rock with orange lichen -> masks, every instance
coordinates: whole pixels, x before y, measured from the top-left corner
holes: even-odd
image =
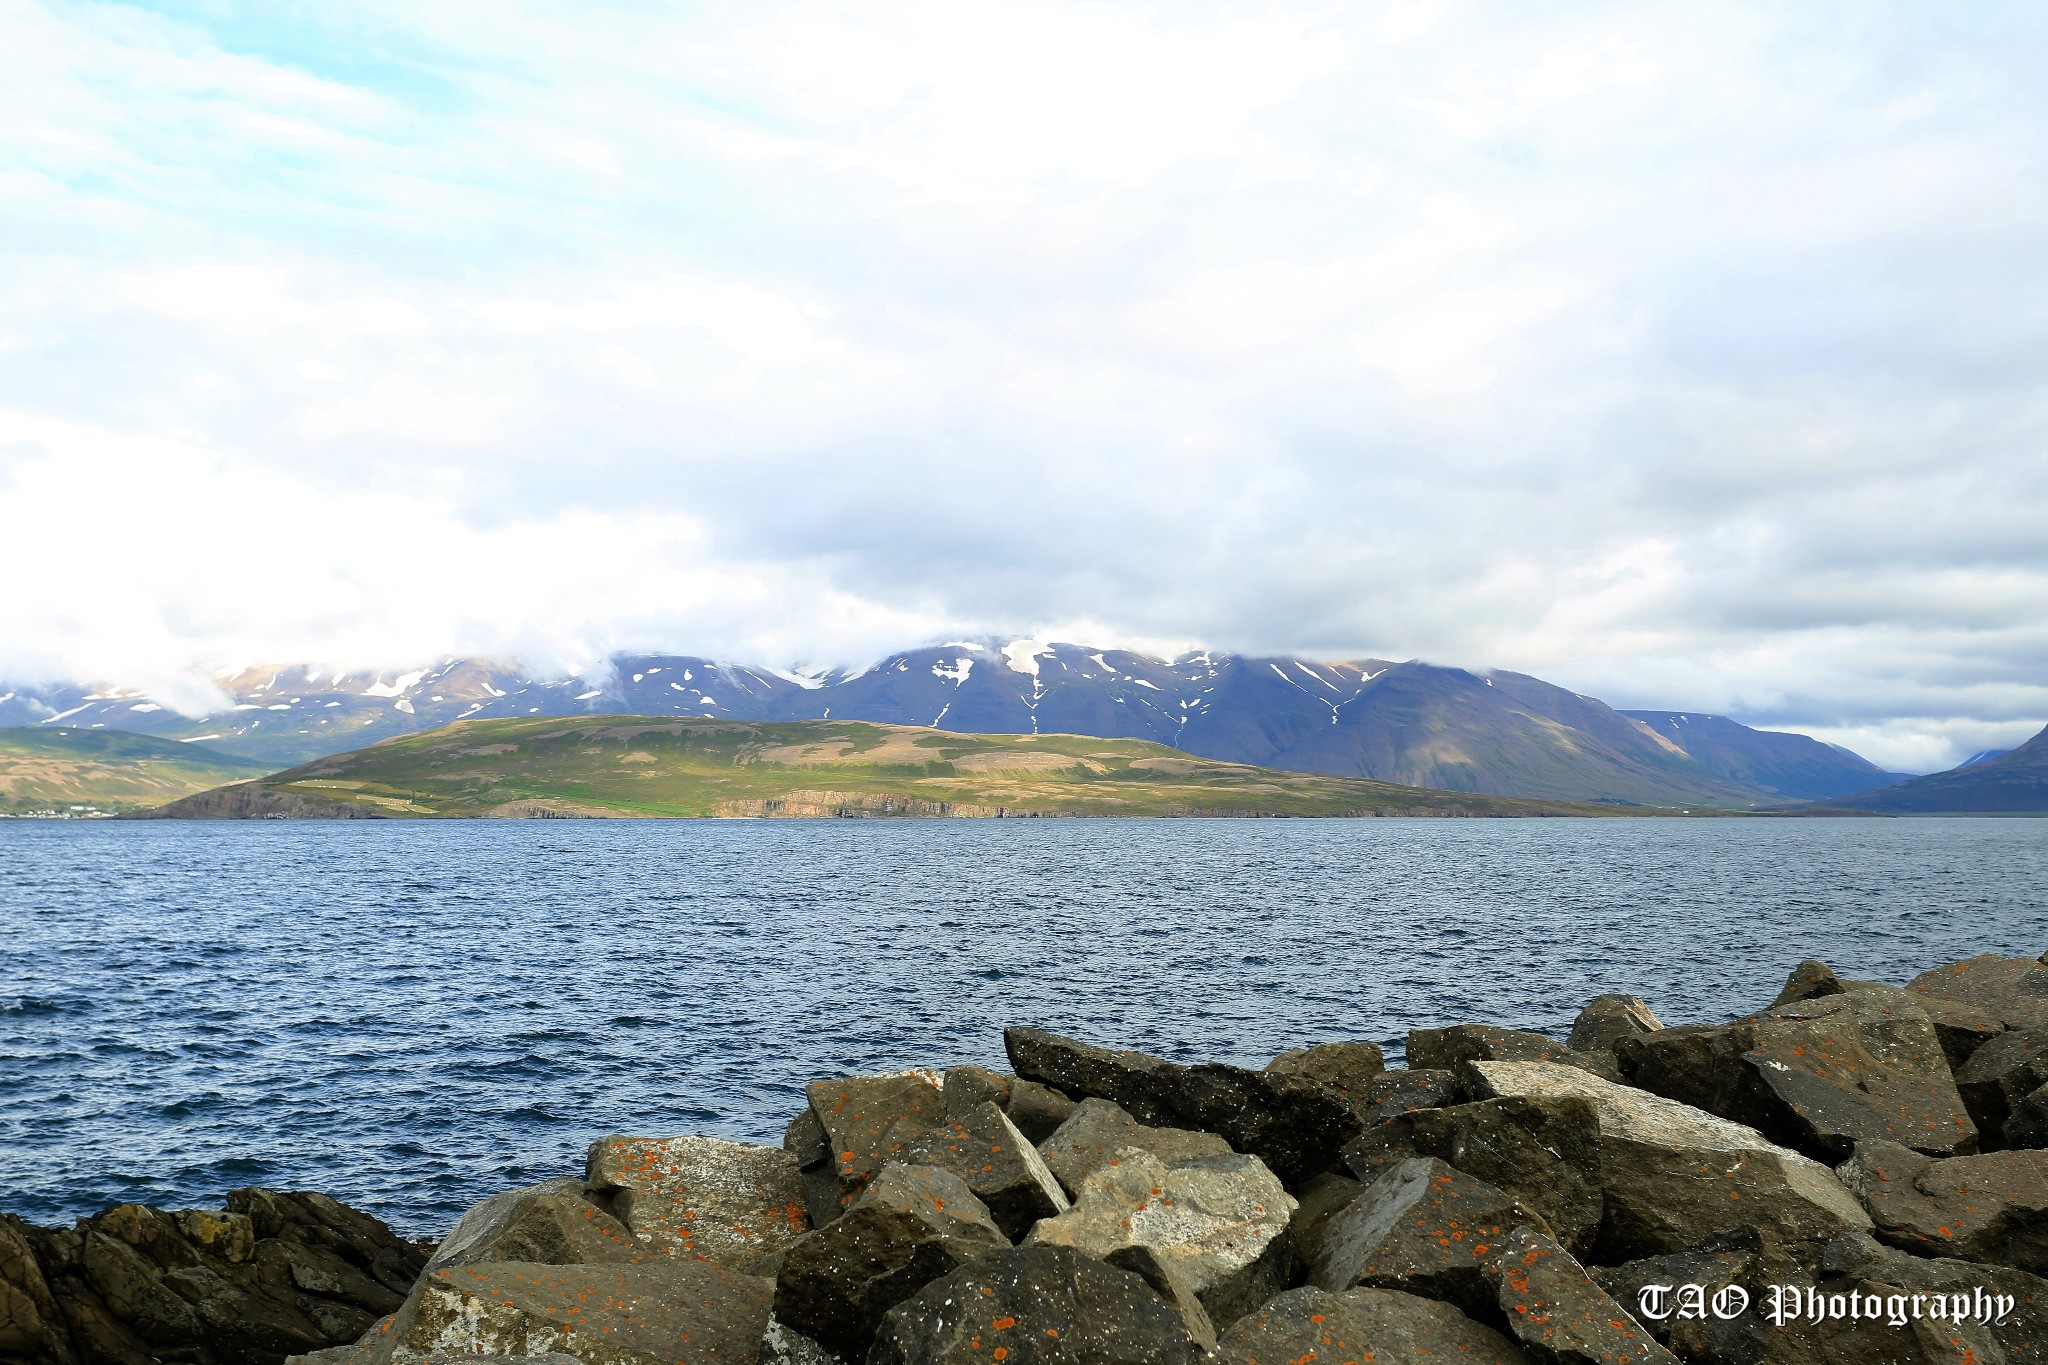
[[[1603,1205],[1598,1115],[1594,1104],[1581,1096],[1500,1098],[1418,1111],[1390,1118],[1345,1147],[1345,1160],[1360,1180],[1369,1183],[1391,1165],[1413,1157],[1435,1157],[1516,1197],[1540,1213],[1563,1242],[1576,1251],[1590,1251],[1602,1221]]]
[[[418,1365],[437,1355],[489,1356],[561,1352],[589,1365],[756,1365],[770,1316],[772,1281],[742,1275],[707,1261],[666,1259],[629,1265],[551,1266],[526,1263],[482,1263],[434,1271],[417,1285],[391,1358],[393,1365]]]
[[[1965,1003],[1993,1013],[2010,1027],[2048,1029],[2048,965],[2039,958],[2008,957],[1986,954],[1945,965],[1920,974],[1910,981],[1905,990],[1923,996]]]
[[[1402,1292],[1368,1288],[1331,1292],[1311,1287],[1283,1293],[1232,1326],[1204,1365],[1291,1365],[1295,1362],[1375,1362],[1379,1365],[1420,1365],[1438,1360],[1466,1365],[1530,1365],[1529,1357],[1511,1341],[1446,1304]]]
[[[1466,1069],[1474,1092],[1489,1097],[1583,1097],[1593,1102],[1597,1114],[1603,1208],[1598,1244],[1602,1260],[1624,1260],[1679,1251],[1717,1232],[1753,1225],[1778,1242],[1823,1241],[1846,1229],[1869,1229],[1869,1217],[1826,1165],[1772,1143],[1753,1129],[1646,1091],[1610,1083],[1576,1069],[1541,1063],[1480,1062]]]
[[[1193,1365],[1202,1357],[1181,1316],[1139,1275],[1061,1246],[1029,1246],[994,1253],[931,1283],[886,1314],[867,1360],[869,1365]]]
[[[1528,1355],[1542,1365],[1613,1365],[1637,1361],[1660,1365],[1676,1365],[1676,1357],[1651,1337],[1641,1323],[1590,1279],[1582,1265],[1552,1238],[1527,1226],[1512,1230],[1483,1266],[1484,1277],[1494,1290],[1500,1318]]]
[[[907,1135],[900,1156],[892,1158],[908,1164],[934,1166],[957,1175],[987,1207],[994,1222],[1011,1241],[1021,1238],[1039,1219],[1056,1215],[1068,1208],[1069,1199],[1037,1150],[992,1102],[984,1102],[961,1113],[936,1129],[919,1129]]]
[[[1418,1068],[1391,1070],[1369,1082],[1362,1091],[1347,1098],[1354,1116],[1365,1132],[1394,1115],[1458,1103],[1464,1096],[1456,1072],[1446,1069]]]
[[[629,1229],[640,1246],[651,1253],[715,1262],[742,1271],[785,1251],[810,1228],[796,1159],[785,1150],[706,1137],[640,1138],[611,1135],[592,1144],[587,1157],[585,1183],[591,1198]]]
[[[1442,1300],[1473,1314],[1489,1314],[1494,1296],[1482,1273],[1488,1258],[1516,1227],[1529,1226],[1550,1233],[1542,1215],[1507,1193],[1433,1158],[1415,1158],[1392,1165],[1359,1196],[1323,1222],[1316,1245],[1308,1249],[1310,1283],[1331,1293],[1358,1287],[1392,1289]]]
[[[2048,1274],[2048,1152],[2029,1150],[1933,1160],[1893,1142],[1860,1143],[1854,1155],[1837,1174],[1869,1211],[1880,1240],[1920,1255],[1952,1257],[2011,1266],[2036,1274]]]
[[[778,1321],[837,1350],[863,1349],[885,1312],[932,1280],[1010,1243],[963,1180],[939,1167],[884,1164],[852,1206],[832,1222],[800,1239],[783,1259],[775,1284],[774,1309]]]
[[[795,1138],[809,1145],[822,1135],[822,1148],[813,1145],[798,1154],[813,1205],[833,1202],[824,1192],[836,1183],[838,1207],[849,1207],[884,1163],[893,1159],[891,1148],[908,1130],[937,1127],[946,1120],[946,1105],[939,1076],[926,1070],[908,1070],[903,1072],[812,1081],[805,1090],[817,1129],[793,1127],[784,1144]],[[830,1221],[824,1209],[812,1208],[813,1224]]]
[[[427,1271],[486,1261],[516,1261],[549,1264],[631,1263],[647,1253],[624,1225],[586,1198],[583,1180],[564,1178],[495,1195],[468,1210],[445,1237],[426,1267]]]
[[[1090,1255],[1106,1256],[1129,1244],[1148,1246],[1184,1278],[1220,1328],[1286,1287],[1293,1256],[1289,1225],[1297,1203],[1257,1157],[1231,1153],[1190,1157],[1168,1165],[1150,1152],[1125,1147],[1084,1182],[1071,1210],[1036,1225],[1027,1244],[1071,1246]]]
[[[1142,1124],[1112,1101],[1092,1098],[1082,1102],[1064,1124],[1042,1144],[1040,1149],[1048,1168],[1068,1195],[1077,1195],[1088,1177],[1107,1163],[1114,1152],[1125,1147],[1148,1151],[1168,1165],[1195,1157],[1228,1154],[1231,1146],[1215,1133]]]
[[[1853,991],[1786,1004],[1728,1024],[1671,1028],[1618,1042],[1615,1051],[1636,1086],[1757,1129],[1776,1142],[1830,1163],[1844,1159],[1859,1140],[1896,1141],[1931,1155],[1965,1154],[1976,1150],[1977,1130],[1962,1101],[1940,1040],[1928,1015],[1903,993]]]
[[[1883,1245],[1867,1235],[1845,1232],[1824,1247],[1817,1290],[1826,1297],[1859,1293],[1884,1299],[1888,1316],[1826,1321],[1802,1334],[1812,1347],[1803,1355],[1775,1354],[1766,1357],[1768,1364],[1879,1365],[2027,1365],[2048,1355],[2048,1280],[2007,1266],[1912,1254]],[[1960,1323],[1910,1315],[1902,1324],[1889,1318],[1892,1305],[1911,1310],[1914,1295],[1959,1297],[1966,1302],[2004,1294],[2013,1304],[2005,1318],[1982,1321],[1974,1313]]]

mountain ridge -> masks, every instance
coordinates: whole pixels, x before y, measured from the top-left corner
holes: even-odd
[[[1219,761],[1497,796],[1675,807],[1754,808],[1869,790],[1893,777],[1852,754],[1801,736],[1754,730],[1725,718],[1673,712],[1628,713],[1529,675],[1377,658],[1335,662],[1193,650],[1170,659],[1080,644],[991,637],[900,650],[857,670],[784,671],[682,654],[616,655],[600,675],[535,676],[511,660],[450,658],[426,667],[375,672],[297,663],[246,669],[217,678],[230,706],[187,717],[136,690],[73,686],[0,694],[0,724],[61,723],[209,742],[277,769],[458,720],[608,714],[707,716],[735,720],[858,720],[980,734],[1068,733],[1153,742]],[[1714,721],[1681,729],[1658,716]]]
[[[1942,772],[1913,778],[1886,788],[1827,801],[1826,806],[1888,814],[1977,814],[2048,815],[2048,726],[2016,748]]]

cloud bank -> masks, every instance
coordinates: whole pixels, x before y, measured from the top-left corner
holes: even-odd
[[[2048,262],[2042,161],[2048,21],[2038,7],[1718,3],[1456,4],[766,3],[695,15],[632,5],[336,2],[305,15],[183,4],[22,3],[0,14],[0,535],[12,583],[0,599],[0,672],[139,678],[264,657],[380,662],[478,650],[577,662],[616,648],[671,647],[777,663],[846,661],[931,636],[1012,629],[1119,644],[1426,658],[1531,671],[1619,704],[1707,710],[1821,734],[1899,768],[1935,768],[2048,720]]]

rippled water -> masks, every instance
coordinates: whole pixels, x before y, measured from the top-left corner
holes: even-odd
[[[0,1208],[46,1224],[126,1199],[190,1207],[247,1183],[327,1190],[415,1235],[437,1233],[468,1203],[499,1188],[578,1170],[586,1144],[604,1132],[704,1132],[775,1142],[809,1078],[918,1064],[1001,1063],[1001,1025],[1026,1022],[1170,1056],[1260,1063],[1283,1046],[1351,1036],[1396,1043],[1406,1028],[1475,1019],[1560,1032],[1585,998],[1608,989],[1642,993],[1670,1021],[1727,1017],[1767,1001],[1797,958],[1818,955],[1848,974],[1901,981],[1925,967],[1983,950],[2033,954],[2048,946],[2048,821],[1080,821],[4,824],[0,841]]]

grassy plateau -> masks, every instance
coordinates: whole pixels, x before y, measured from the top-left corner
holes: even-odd
[[[608,716],[474,720],[394,739],[172,803],[155,814],[166,818],[783,817],[880,816],[1505,816],[1621,814],[1615,808],[1416,789],[1371,781],[1295,773],[1195,758],[1159,744],[1071,735],[973,735],[861,722],[739,722],[714,719]]]
[[[263,773],[267,767],[197,745],[110,730],[44,727],[0,728],[0,813],[14,814],[86,806],[98,811],[119,811],[149,807]]]

